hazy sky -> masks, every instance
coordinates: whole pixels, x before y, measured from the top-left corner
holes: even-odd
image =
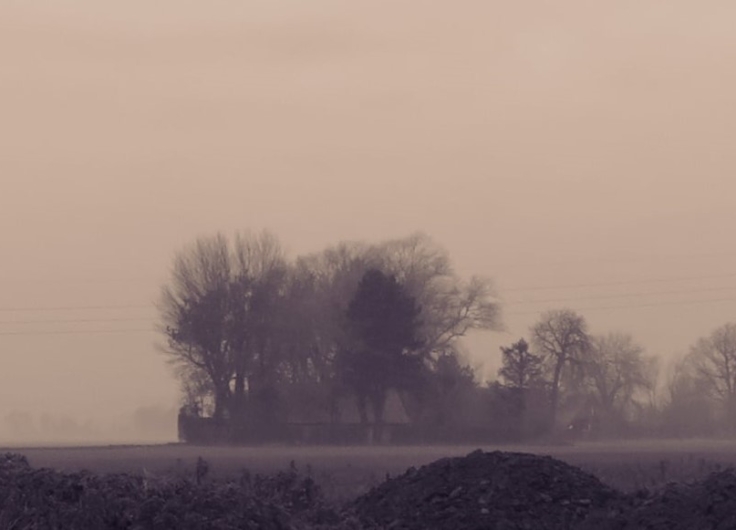
[[[494,373],[499,361],[498,347],[524,336],[540,310],[568,306],[586,315],[593,331],[628,330],[654,354],[683,353],[696,338],[736,317],[736,248],[732,231],[736,221],[736,104],[736,38],[733,31],[736,4],[731,1],[489,1],[343,0],[233,1],[136,0],[123,2],[10,0],[0,3],[0,301],[0,418],[13,411],[96,420],[131,413],[140,406],[170,407],[177,402],[177,386],[153,344],[154,302],[175,250],[200,234],[267,228],[279,235],[292,257],[346,239],[383,240],[424,230],[449,250],[459,273],[493,276],[505,304],[507,332],[470,340],[472,359]]]

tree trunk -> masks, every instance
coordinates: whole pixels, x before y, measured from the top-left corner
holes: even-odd
[[[550,398],[551,404],[550,418],[551,428],[554,431],[557,427],[557,415],[559,399],[559,389],[562,370],[564,363],[564,357],[558,357],[554,372],[553,381]]]
[[[229,389],[224,385],[218,384],[215,389],[215,405],[213,414],[213,418],[219,421],[223,420],[225,416],[225,413],[228,407],[228,399],[230,395]]]
[[[245,405],[245,372],[239,369],[235,376],[235,381],[232,399],[232,407],[231,414],[232,418],[241,421],[244,419]]]

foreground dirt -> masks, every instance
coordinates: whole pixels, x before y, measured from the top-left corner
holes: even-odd
[[[8,453],[0,456],[0,528],[21,530],[70,529],[124,530],[169,529],[361,530],[398,529],[583,530],[663,530],[667,529],[730,530],[736,528],[736,471],[728,469],[712,473],[704,480],[669,485],[657,491],[621,492],[581,469],[551,457],[514,452],[476,451],[461,457],[444,458],[389,479],[342,506],[328,501],[310,476],[292,468],[268,477],[243,473],[238,480],[209,480],[207,462],[200,459],[191,477],[153,478],[122,473],[101,475],[84,472],[65,473],[30,466],[24,456]]]
[[[417,470],[411,469],[398,478],[391,480],[356,500],[353,507],[365,526],[373,528],[434,529],[527,529],[552,530],[573,528],[594,512],[607,513],[613,510],[623,501],[625,496],[604,485],[595,477],[551,457],[542,457],[530,454],[476,451],[465,457],[443,459]]]

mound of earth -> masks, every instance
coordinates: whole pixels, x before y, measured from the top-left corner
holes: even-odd
[[[412,468],[402,475],[387,481],[356,500],[350,508],[367,528],[409,529],[426,529],[557,530],[573,528],[592,514],[615,517],[624,496],[604,485],[595,477],[563,462],[547,457],[521,453],[485,452],[478,450],[464,457],[443,459],[417,469]]]
[[[728,469],[713,473],[704,480],[688,484],[673,483],[667,486],[663,490],[637,502],[631,508],[620,515],[594,527],[590,525],[590,530],[637,530],[641,529],[654,530],[736,530],[736,471]]]

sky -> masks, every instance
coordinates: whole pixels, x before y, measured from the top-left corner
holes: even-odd
[[[497,1],[333,0],[177,1],[8,0],[0,3],[0,334],[0,439],[37,440],[73,436],[153,437],[155,418],[169,418],[178,401],[178,386],[156,345],[154,304],[177,250],[200,235],[267,229],[278,235],[290,256],[314,252],[342,240],[380,241],[423,231],[448,250],[459,274],[491,276],[503,303],[505,332],[472,336],[466,343],[470,360],[485,378],[493,377],[500,361],[499,347],[524,336],[543,310],[568,306],[586,316],[592,332],[624,331],[633,334],[649,353],[666,359],[683,353],[699,337],[736,317],[736,251],[731,230],[736,223],[736,104],[736,38],[733,33],[736,5],[732,1]],[[172,422],[155,436],[175,436]]]

